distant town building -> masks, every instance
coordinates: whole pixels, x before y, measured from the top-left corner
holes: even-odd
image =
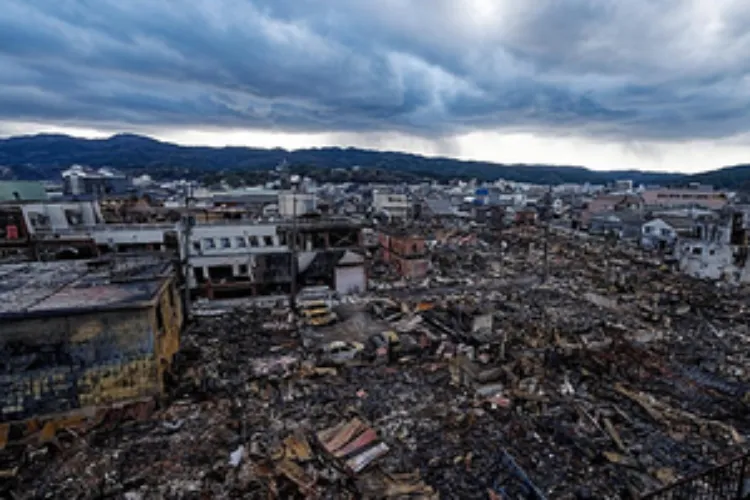
[[[614,182],[614,190],[618,192],[633,192],[633,180],[618,180]]]
[[[285,217],[297,217],[313,213],[317,210],[317,198],[315,194],[311,193],[304,193],[282,192],[278,194],[278,211],[280,216]]]
[[[372,204],[374,211],[383,213],[393,220],[404,220],[408,217],[409,207],[408,195],[404,194],[374,192],[373,195],[373,204]]]
[[[642,209],[643,205],[643,201],[638,195],[630,194],[616,194],[602,194],[587,203],[585,207],[578,215],[575,221],[578,226],[582,228],[589,228],[593,216],[610,212],[629,211],[638,211]]]
[[[123,194],[128,192],[132,187],[130,180],[123,174],[109,167],[103,167],[97,170],[79,165],[74,165],[62,173],[63,181],[63,189],[65,194],[78,196],[83,195],[89,195],[97,197],[112,194]]]
[[[663,188],[659,189],[645,190],[641,195],[646,206],[657,207],[666,207],[697,206],[715,210],[725,207],[728,203],[728,197],[725,192],[715,191],[706,185],[702,187],[677,189],[669,188]]]

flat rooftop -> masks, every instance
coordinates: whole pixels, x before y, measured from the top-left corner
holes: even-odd
[[[0,265],[0,318],[31,316],[49,314],[65,314],[91,311],[143,307],[153,300],[166,279],[171,273],[171,264],[167,261],[153,257],[138,257],[113,260],[30,262]]]

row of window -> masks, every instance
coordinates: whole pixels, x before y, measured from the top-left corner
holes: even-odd
[[[271,235],[258,236],[252,235],[248,237],[242,236],[211,238],[203,238],[192,243],[194,251],[221,249],[242,248],[276,247],[285,244],[283,236],[275,237]]]
[[[657,194],[657,198],[662,199],[668,198],[673,199],[696,199],[709,200],[707,199],[719,200],[724,199],[724,194],[704,194],[686,193],[682,194],[668,193],[661,193]]]
[[[684,250],[687,251],[689,250],[692,255],[699,256],[703,255],[703,248],[698,246],[690,248],[688,247],[684,247]],[[708,253],[712,256],[716,254],[714,249],[710,249]]]

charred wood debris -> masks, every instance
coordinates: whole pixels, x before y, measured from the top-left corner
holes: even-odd
[[[150,417],[61,435],[53,447],[10,446],[2,452],[2,494],[16,499],[37,498],[401,498],[509,499],[528,498],[634,498],[741,454],[750,429],[747,291],[678,275],[637,250],[551,234],[548,278],[543,280],[541,231],[528,228],[483,236],[473,248],[434,248],[433,270],[427,284],[386,287],[343,303],[338,324],[310,330],[290,321],[289,311],[243,308],[198,318],[187,328],[162,401]]]

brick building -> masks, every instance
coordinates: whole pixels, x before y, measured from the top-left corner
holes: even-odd
[[[404,278],[409,279],[420,279],[425,277],[429,268],[429,263],[427,257],[426,245],[424,237],[411,233],[405,232],[384,230],[379,233],[378,239],[382,257],[384,261],[392,265],[395,270]]]

